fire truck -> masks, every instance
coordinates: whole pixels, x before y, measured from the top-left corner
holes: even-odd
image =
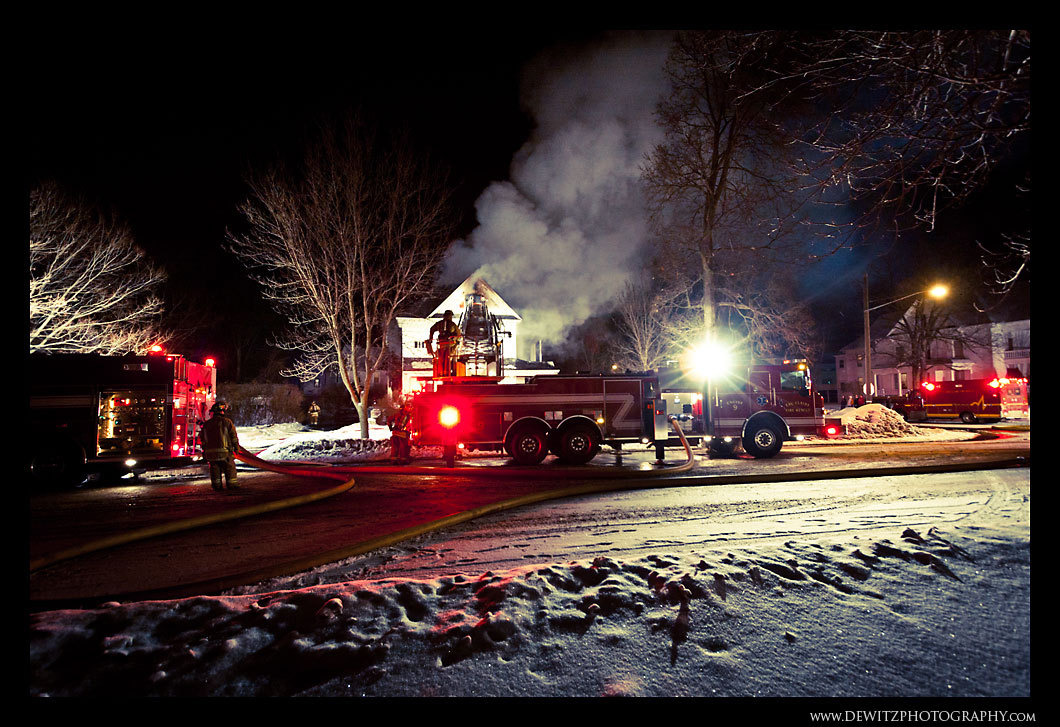
[[[1029,409],[1026,405],[1026,379],[993,378],[989,379],[972,379],[952,381],[924,382],[918,392],[907,394],[900,410],[908,421],[923,421],[931,419],[958,419],[964,423],[987,422],[1013,416],[1029,416]]]
[[[423,391],[413,397],[412,444],[444,446],[448,466],[452,466],[456,448],[504,450],[517,464],[539,464],[550,452],[566,464],[583,464],[594,458],[603,443],[618,448],[625,444],[640,443],[655,447],[661,459],[661,448],[680,445],[680,439],[670,436],[668,405],[672,399],[680,408],[675,411],[683,430],[705,436],[713,453],[731,454],[739,447],[757,459],[776,456],[785,440],[824,434],[823,398],[815,392],[805,361],[751,366],[741,384],[713,391],[705,418],[701,391],[660,390],[657,374],[539,376],[522,385],[455,377],[427,380]]]
[[[216,398],[216,369],[209,358],[201,365],[176,354],[159,353],[145,356],[107,356],[87,354],[30,354],[28,367],[31,446],[27,451],[29,472],[34,480],[43,484],[81,484],[90,471],[117,470],[127,473],[145,470],[149,467],[188,462],[202,456],[198,432]]]
[[[730,376],[713,386],[708,401],[706,416],[709,424],[708,445],[713,454],[729,455],[739,446],[748,454],[756,458],[774,457],[781,449],[784,441],[825,434],[824,407],[823,397],[815,390],[807,361],[785,360],[774,364],[756,364],[749,367],[738,377]]]
[[[427,381],[423,391],[413,396],[412,444],[422,446],[443,446],[448,466],[453,466],[457,446],[470,450],[503,450],[519,465],[538,465],[551,452],[566,464],[583,464],[594,458],[603,444],[619,447],[628,443],[668,444],[668,421],[660,406],[657,377],[646,373],[615,376],[572,375],[540,376],[521,384],[503,383],[496,377],[451,377]]]

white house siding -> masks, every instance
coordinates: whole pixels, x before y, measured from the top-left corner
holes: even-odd
[[[1030,320],[1016,321],[961,327],[962,338],[973,337],[982,341],[982,346],[960,345],[950,341],[936,341],[932,343],[930,358],[944,363],[930,364],[924,374],[925,379],[935,381],[989,378],[1004,376],[1012,370],[1017,370],[1023,377],[1030,378]],[[918,383],[910,381],[911,367],[894,368],[886,365],[893,354],[896,343],[883,337],[876,340],[873,350],[873,377],[879,395],[894,395],[903,394]],[[860,393],[863,374],[863,343],[860,339],[843,348],[836,357],[836,370],[839,395]]]

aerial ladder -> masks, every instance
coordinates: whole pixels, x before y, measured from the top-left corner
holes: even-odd
[[[461,338],[456,349],[457,372],[465,376],[482,376],[503,377],[503,353],[502,336],[511,334],[504,331],[498,318],[489,311],[483,295],[477,292],[466,294],[464,307],[458,324],[461,331]]]

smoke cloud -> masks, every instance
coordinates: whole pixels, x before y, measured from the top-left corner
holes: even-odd
[[[565,54],[555,51],[542,55],[526,69],[523,80],[523,99],[536,124],[534,134],[513,159],[509,181],[493,183],[475,202],[479,226],[464,240],[453,246],[443,265],[443,282],[458,284],[473,273],[483,278],[524,317],[520,330],[521,347],[563,341],[568,330],[606,308],[647,260],[649,234],[640,172],[646,156],[662,136],[652,116],[657,102],[666,89],[663,65],[668,48],[667,38],[658,34],[614,37],[590,49]]]

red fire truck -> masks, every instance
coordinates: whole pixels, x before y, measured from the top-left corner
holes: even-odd
[[[739,446],[756,458],[776,456],[785,440],[824,433],[823,398],[814,391],[806,362],[786,362],[782,364],[752,366],[740,387],[724,387],[713,393],[712,420],[709,432],[703,416],[702,395],[691,388],[685,393],[672,388],[662,393],[656,374],[552,376],[536,377],[526,384],[502,384],[497,380],[465,379],[427,380],[425,390],[413,396],[413,444],[444,446],[448,465],[452,466],[456,448],[504,450],[519,464],[538,464],[551,452],[565,463],[580,464],[590,461],[604,444],[619,447],[628,443],[643,443],[658,449],[681,444],[668,427],[669,414],[691,416],[682,429],[708,437],[712,452],[731,453]],[[681,409],[668,413],[668,400],[676,395]]]
[[[595,457],[602,443],[617,446],[628,443],[665,445],[669,439],[669,423],[659,404],[657,378],[649,373],[617,376],[539,376],[523,384],[501,384],[499,378],[485,377],[450,378],[428,380],[424,391],[413,396],[412,441],[414,445],[443,446],[448,466],[453,466],[456,448],[462,446],[469,450],[503,450],[517,463],[525,465],[539,464],[551,451],[564,463],[583,464]]]
[[[922,421],[930,419],[958,419],[964,423],[974,423],[980,421],[997,421],[1008,416],[1020,416],[1029,411],[1021,405],[1026,402],[1026,391],[1025,380],[994,379],[970,379],[953,381],[923,382],[918,393],[907,395],[903,413],[908,421]]]
[[[30,382],[29,401],[31,444],[28,453],[28,470],[35,481],[47,484],[80,484],[90,471],[115,470],[128,472],[176,462],[187,462],[201,455],[198,432],[216,398],[216,370],[211,359],[200,365],[175,354],[160,353],[146,356],[106,356],[86,354],[30,355],[28,370]]]

